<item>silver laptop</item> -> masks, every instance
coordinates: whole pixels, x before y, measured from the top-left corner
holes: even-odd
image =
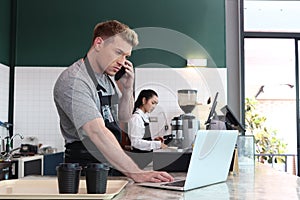
[[[155,183],[140,183],[137,185],[157,188],[174,190],[185,191],[209,185],[226,181],[228,176],[230,166],[232,159],[235,146],[238,134],[238,130],[199,130],[197,133],[188,170],[186,176],[181,179],[177,179],[173,182]]]

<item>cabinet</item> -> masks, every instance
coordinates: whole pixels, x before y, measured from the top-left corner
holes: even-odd
[[[45,154],[44,157],[44,170],[43,174],[46,175],[56,175],[56,166],[60,165],[58,164],[64,162],[64,152],[59,152],[57,153],[49,154]]]
[[[23,156],[19,158],[12,158],[12,167],[11,176],[10,178],[14,179],[21,178],[28,175],[43,175],[43,171],[44,163],[43,165],[44,156],[42,155],[37,155],[33,156]]]

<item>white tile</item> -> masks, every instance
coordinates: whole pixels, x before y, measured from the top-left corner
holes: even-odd
[[[56,148],[60,151],[63,151],[64,141],[60,133],[57,112],[54,104],[52,92],[53,92],[53,86],[58,76],[65,68],[55,67],[16,67],[15,95],[14,132],[23,134],[26,137],[36,137],[39,139],[39,143],[50,145]],[[16,140],[14,145],[16,146],[20,145],[22,141]]]
[[[182,89],[196,89],[198,92],[197,99],[197,103],[206,104],[208,98],[213,97],[216,91],[218,91],[223,95],[220,99],[219,104],[226,105],[226,85],[224,85],[226,82],[226,69],[193,68],[136,68],[136,74],[135,91],[137,96],[142,89],[148,88],[153,89],[158,93],[159,99],[159,103],[158,105],[162,107],[167,117],[167,123],[170,124],[173,117],[179,115],[183,113],[179,107],[177,101],[177,90]]]
[[[26,137],[33,136],[39,138],[39,143],[50,145],[64,151],[64,141],[60,133],[59,126],[59,121],[52,94],[53,86],[58,76],[64,68],[56,67],[16,67],[15,98],[15,102],[14,127],[15,133],[21,133]],[[172,118],[182,113],[177,103],[177,89],[198,89],[198,94],[197,102],[201,103],[206,102],[207,98],[214,95],[213,92],[227,87],[221,85],[226,83],[226,70],[221,69],[214,73],[209,69],[196,70],[191,68],[182,68],[178,69],[170,68],[136,68],[136,74],[135,91],[137,96],[141,89],[148,88],[156,90],[159,96],[159,105],[166,116],[168,126]],[[152,124],[158,133],[164,123]],[[218,73],[220,73],[221,81],[216,81]],[[15,142],[15,147],[22,142],[17,139]],[[226,95],[221,102],[225,102]]]

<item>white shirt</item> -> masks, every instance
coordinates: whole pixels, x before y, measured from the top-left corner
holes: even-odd
[[[160,149],[161,147],[161,142],[159,141],[148,141],[143,139],[145,132],[145,127],[144,122],[149,123],[149,118],[141,109],[137,109],[128,123],[128,135],[131,142],[131,146],[141,150],[151,151],[150,150]]]

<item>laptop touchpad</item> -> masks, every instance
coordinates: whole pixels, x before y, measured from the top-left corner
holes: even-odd
[[[177,181],[169,183],[163,184],[165,186],[170,186],[179,187],[183,187],[185,183],[185,180],[180,180],[182,181]]]

